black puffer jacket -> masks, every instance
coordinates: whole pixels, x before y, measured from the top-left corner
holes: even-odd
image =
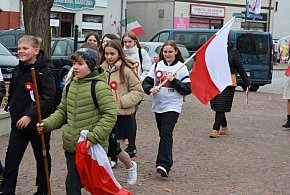
[[[250,82],[248,77],[244,69],[243,65],[242,60],[238,51],[232,44],[233,43],[229,42],[227,50],[228,50],[228,60],[230,68],[231,74],[235,74],[238,73],[246,86],[250,86]],[[231,110],[234,95],[235,89],[235,87],[229,86],[223,90],[221,94],[216,95],[210,102],[212,110],[222,112],[230,112]]]
[[[31,123],[27,127],[26,129],[22,129],[21,131],[27,131],[36,130],[37,118],[37,111],[35,101],[32,100],[30,91],[26,87],[27,84],[33,84],[31,72],[31,65],[24,65],[23,62],[19,61],[19,65],[15,69],[9,86],[8,107],[11,117],[11,126],[12,130],[17,130],[16,125],[17,121],[22,117],[26,115],[31,117],[32,119]],[[41,112],[42,118],[48,117],[54,110],[55,87],[56,87],[54,75],[53,71],[54,67],[52,63],[44,53],[42,50],[38,54],[36,62],[33,65],[35,70],[39,95],[40,99]]]

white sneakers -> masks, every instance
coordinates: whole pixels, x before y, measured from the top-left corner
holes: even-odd
[[[131,161],[133,166],[131,167],[132,168],[126,169],[128,176],[128,177],[127,181],[128,185],[134,185],[136,183],[137,179],[137,163],[135,161]]]

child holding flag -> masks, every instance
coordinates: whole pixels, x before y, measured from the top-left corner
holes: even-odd
[[[38,124],[38,131],[42,131],[49,132],[56,129],[60,129],[65,124],[67,124],[63,131],[63,148],[65,151],[65,156],[67,161],[66,194],[81,194],[82,183],[77,169],[76,160],[76,146],[82,130],[89,130],[87,137],[86,146],[88,148],[95,144],[100,144],[107,153],[108,147],[108,139],[116,120],[116,108],[114,99],[111,90],[107,84],[105,74],[101,74],[96,70],[95,70],[98,59],[98,52],[89,48],[81,48],[72,55],[74,76],[70,84],[63,90],[61,102],[56,111],[46,119],[44,119],[42,124]],[[97,108],[92,95],[92,87],[95,86],[95,92],[97,103]],[[91,82],[96,81],[94,86]],[[69,86],[68,91],[66,88]]]
[[[173,141],[173,130],[181,112],[183,103],[183,97],[191,93],[189,74],[187,67],[183,64],[184,60],[178,47],[175,41],[169,40],[164,43],[159,54],[159,62],[151,67],[148,76],[144,80],[142,84],[144,90],[148,95],[153,94],[152,112],[155,112],[155,117],[160,138],[159,146],[156,163],[157,172],[163,177],[168,177],[173,163],[172,151]],[[166,79],[169,80],[160,88],[157,86]],[[174,76],[173,73],[181,66],[183,66]]]

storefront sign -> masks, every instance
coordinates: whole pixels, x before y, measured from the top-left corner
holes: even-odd
[[[224,7],[214,6],[208,6],[193,4],[191,4],[190,11],[190,15],[195,16],[202,16],[213,17],[217,17],[224,18],[225,16],[225,9]]]
[[[89,29],[98,30],[102,30],[103,28],[102,23],[98,23],[88,22],[82,22],[82,29]]]
[[[248,20],[263,21],[267,21],[267,14],[263,13],[259,14],[248,14],[247,17]],[[242,13],[233,13],[233,17],[234,16],[237,18],[245,19],[245,12],[240,12]]]
[[[174,17],[174,29],[189,29],[189,18],[178,17]]]
[[[57,19],[50,19],[50,26],[53,27],[59,27],[59,20]]]
[[[54,0],[53,6],[59,6],[64,8],[73,10],[88,9],[94,9],[95,6],[102,7],[107,7],[107,0]]]

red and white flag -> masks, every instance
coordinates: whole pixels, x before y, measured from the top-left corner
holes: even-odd
[[[121,25],[123,26],[127,26],[127,32],[132,31],[137,35],[141,34],[145,34],[144,30],[143,28],[135,18],[136,17],[132,16],[128,18],[121,21],[120,22]]]
[[[232,84],[230,69],[228,61],[227,43],[228,39],[228,35],[231,27],[236,17],[234,17],[229,21],[214,35],[201,47],[195,52],[196,58],[192,71],[190,75],[191,83],[191,89],[193,94],[199,99],[201,103],[206,104],[213,98],[218,94],[220,94],[227,86]]]
[[[132,195],[132,193],[120,185],[114,176],[107,155],[103,148],[98,144],[93,145],[89,148],[86,147],[86,138],[89,131],[87,130],[82,130],[81,135],[76,146],[76,164],[79,175],[82,183],[88,192],[89,192],[93,195]]]

